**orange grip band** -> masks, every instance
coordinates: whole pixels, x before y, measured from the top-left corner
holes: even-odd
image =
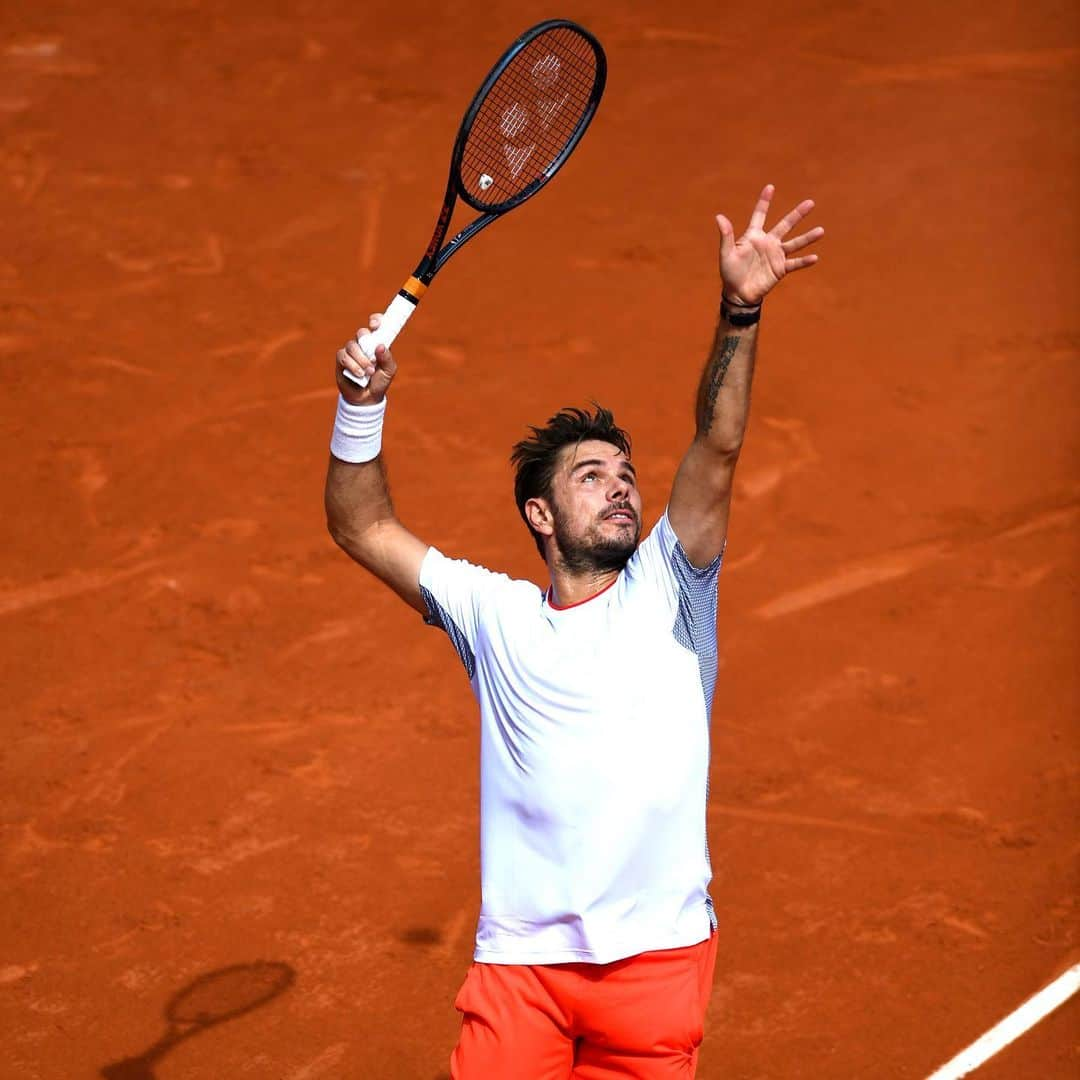
[[[402,287],[404,291],[418,301],[427,290],[427,286],[414,276],[410,276]]]

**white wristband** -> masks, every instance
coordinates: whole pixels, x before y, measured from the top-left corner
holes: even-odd
[[[371,461],[379,455],[381,448],[383,421],[386,408],[386,398],[377,404],[366,406],[351,405],[339,394],[336,418],[330,445],[331,453],[340,460],[351,463],[361,463]]]

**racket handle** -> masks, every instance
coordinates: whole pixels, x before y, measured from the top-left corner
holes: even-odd
[[[375,332],[358,334],[357,341],[361,350],[368,359],[374,360],[377,346],[383,345],[389,348],[417,307],[417,301],[407,298],[399,293],[393,299],[383,315],[380,325]],[[362,387],[367,387],[369,380],[365,375],[356,376],[346,369],[342,372],[349,380]]]

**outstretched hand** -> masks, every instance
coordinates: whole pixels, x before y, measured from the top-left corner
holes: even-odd
[[[720,233],[720,269],[725,297],[739,305],[752,306],[759,304],[786,274],[813,265],[818,259],[816,253],[794,257],[794,253],[817,241],[824,233],[824,228],[817,227],[785,241],[791,230],[815,207],[812,200],[803,200],[766,233],[764,227],[775,189],[771,183],[763,188],[744,234],[736,239],[732,222],[722,214],[715,217]]]

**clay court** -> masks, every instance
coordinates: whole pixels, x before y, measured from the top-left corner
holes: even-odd
[[[698,1076],[708,1080],[924,1078],[1080,957],[1078,894],[1078,228],[1080,18],[1063,3],[765,4],[735,10],[704,3],[446,4],[438,17],[393,4],[129,2],[100,8],[55,1],[7,8],[0,18],[0,298],[0,466],[4,495],[0,611],[3,747],[0,759],[0,1075],[6,1080],[443,1079],[460,1021],[451,1004],[469,963],[479,902],[477,713],[451,645],[337,549],[325,532],[322,490],[334,404],[333,352],[395,292],[429,238],[460,113],[490,65],[524,27],[555,14],[580,20],[605,43],[611,72],[596,122],[551,188],[479,237],[445,270],[401,339],[384,449],[400,518],[439,549],[544,584],[543,567],[513,505],[510,445],[561,406],[599,399],[631,432],[650,526],[693,430],[693,398],[718,306],[715,212],[743,227],[762,183],[775,182],[777,210],[814,197],[822,261],[769,298],[720,594],[721,667],[714,710],[709,829],[721,947]],[[978,1080],[1076,1077],[1080,1064],[1075,997],[982,1067]],[[185,1016],[175,1007],[209,986],[219,999]]]

